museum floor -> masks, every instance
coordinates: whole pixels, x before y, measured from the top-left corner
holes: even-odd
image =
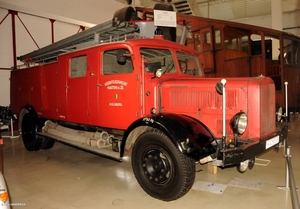
[[[73,209],[77,208],[88,209],[100,208],[111,209],[137,208],[150,209],[154,208],[171,209],[198,209],[202,208],[225,209],[233,208],[246,209],[292,209],[291,192],[286,184],[286,161],[284,157],[284,148],[280,147],[278,153],[273,149],[255,159],[257,165],[251,170],[247,170],[244,174],[237,172],[236,168],[217,169],[217,174],[208,173],[208,165],[196,165],[197,172],[194,186],[184,197],[172,202],[165,202],[152,198],[145,193],[138,184],[131,169],[130,158],[120,163],[64,145],[57,142],[52,149],[35,152],[26,151],[20,138],[12,138],[4,137],[4,146],[3,150],[4,162],[4,172],[10,195],[10,201],[14,209]],[[289,130],[288,142],[290,146],[291,159],[296,186],[300,188],[300,119],[289,123]],[[3,132],[3,137],[11,132]],[[278,185],[284,188],[278,190]]]

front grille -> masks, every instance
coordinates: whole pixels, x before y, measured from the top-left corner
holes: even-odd
[[[275,115],[276,117],[276,109],[274,89],[274,85],[268,84],[270,85],[263,85],[261,86],[260,103],[261,108],[260,111],[260,117],[261,127],[260,125],[261,137],[263,137],[269,135],[270,133],[274,131],[276,124]]]
[[[218,110],[222,109],[222,97],[221,95],[217,93],[215,89],[207,89],[207,91],[183,91],[183,89],[179,90],[171,90],[170,93],[170,107],[173,108],[180,108],[180,109],[184,108],[188,110],[189,109],[201,108],[203,110]],[[233,99],[227,99],[226,104],[226,108],[230,110],[236,110],[238,106],[237,101],[238,103],[239,99],[238,89],[231,89],[226,92],[227,96],[227,98],[235,98]]]

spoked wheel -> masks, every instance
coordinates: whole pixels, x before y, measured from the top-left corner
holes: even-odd
[[[42,142],[42,139],[37,136],[36,133],[37,126],[33,116],[29,113],[27,113],[23,116],[22,125],[22,134],[23,142],[27,150],[31,151],[35,151],[39,150]]]
[[[168,137],[160,131],[156,129],[152,129],[139,136],[134,145],[132,153],[132,163],[133,171],[138,182],[143,189],[147,193],[152,197],[166,201],[171,201],[180,198],[188,192],[194,183],[195,175],[195,164],[194,160],[181,153],[174,145]]]

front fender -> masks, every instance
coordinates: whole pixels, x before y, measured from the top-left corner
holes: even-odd
[[[216,152],[216,150],[211,144],[215,138],[208,128],[204,124],[197,120],[188,116],[184,115],[175,114],[169,113],[162,113],[157,115],[141,118],[132,123],[127,130],[123,136],[121,147],[121,157],[123,157],[126,143],[128,139],[129,134],[137,128],[142,126],[146,127],[155,128],[161,130],[164,134],[168,136],[175,146],[183,153],[197,160],[207,156]]]

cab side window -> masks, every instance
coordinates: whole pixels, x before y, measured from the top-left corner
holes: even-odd
[[[132,73],[133,71],[133,66],[130,52],[126,49],[113,49],[115,50],[110,50],[106,51],[103,53],[102,62],[102,71],[104,75],[121,74]]]

